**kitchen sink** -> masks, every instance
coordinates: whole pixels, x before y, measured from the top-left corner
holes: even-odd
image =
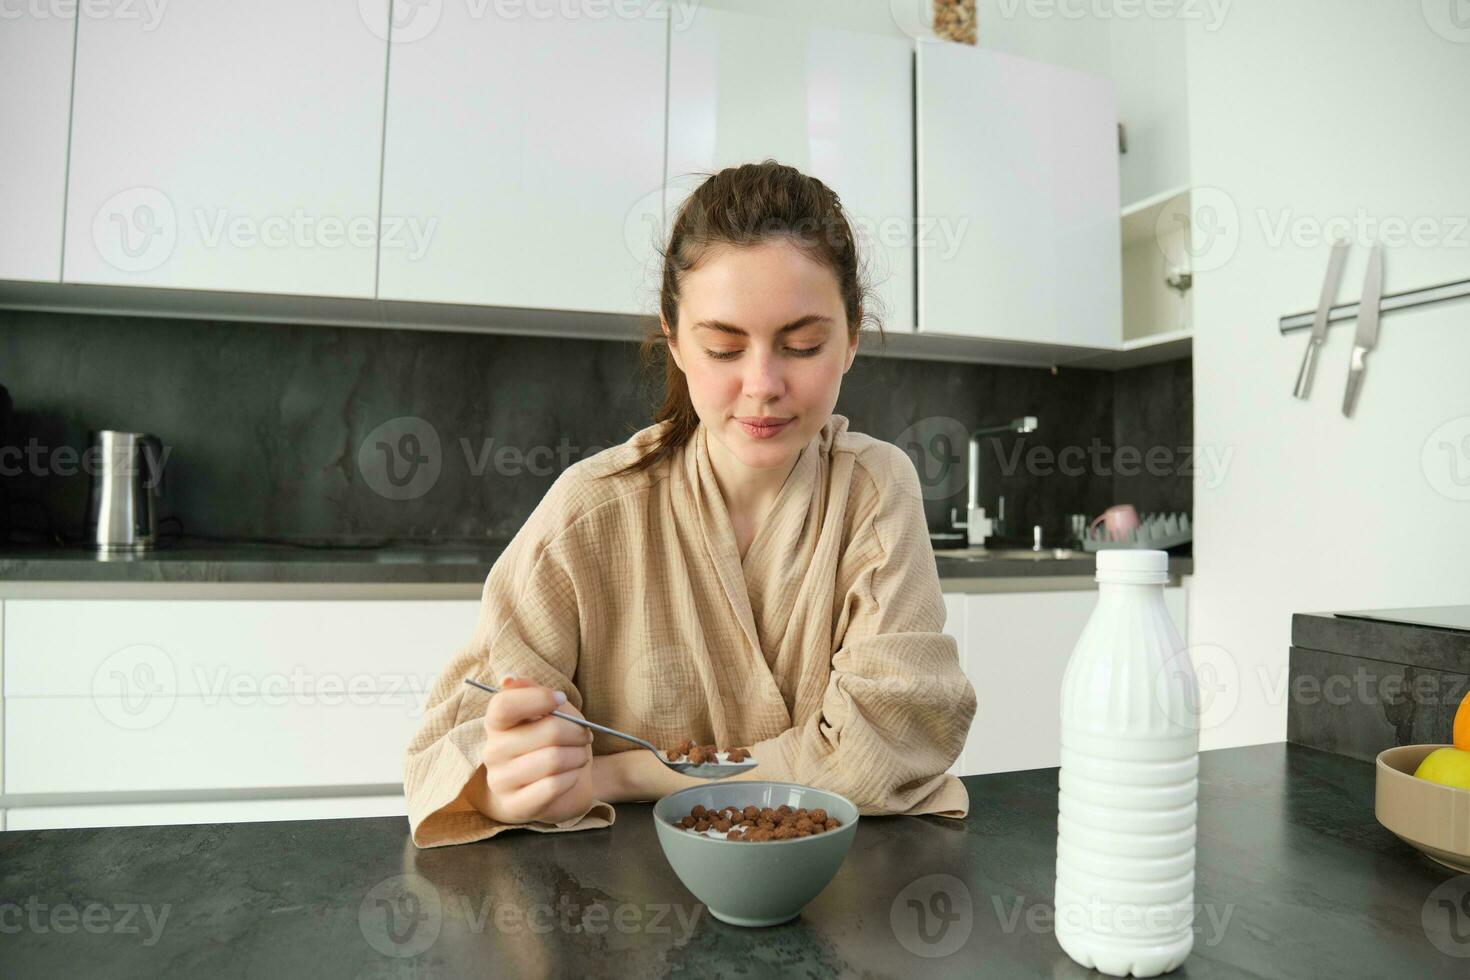
[[[957,548],[936,549],[934,553],[937,558],[949,558],[970,561],[999,560],[1018,560],[1039,561],[1064,560],[1086,556],[1085,552],[1064,548],[1044,548],[1038,551],[1028,548],[989,548],[967,547]]]

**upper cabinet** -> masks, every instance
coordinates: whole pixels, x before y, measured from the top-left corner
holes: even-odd
[[[884,330],[908,334],[914,330],[913,41],[897,31],[886,4],[778,3],[767,0],[708,0],[697,5],[673,5],[688,15],[672,25],[669,52],[668,206],[671,212],[693,188],[697,175],[732,165],[772,158],[821,180],[837,192],[857,236],[865,270],[881,302]]]
[[[301,320],[313,296],[312,317],[333,322],[437,325],[627,339],[628,319],[655,313],[669,218],[706,173],[771,158],[821,179],[838,194],[857,237],[863,278],[876,290],[876,314],[900,356],[1039,364],[1072,362],[1123,346],[1119,244],[1120,180],[1113,81],[1043,61],[952,42],[912,40],[883,0],[727,0],[484,4],[381,0],[302,4],[293,0],[196,0],[109,16],[11,18],[0,30],[0,131],[16,151],[0,155],[0,303],[91,303],[102,309]],[[1138,187],[1175,178],[1177,155],[1162,144],[1137,170]],[[69,291],[70,283],[159,289]],[[1150,117],[1174,118],[1178,106],[1162,102]],[[1138,316],[1154,334],[1166,319]],[[1128,35],[1140,58],[1151,42]]]
[[[917,64],[917,123],[920,332],[1084,348],[1115,348],[1121,343],[1120,204],[1118,150],[1113,82],[1085,73],[955,43],[919,42]]]
[[[1186,17],[1115,17],[1106,22],[1111,44],[1111,77],[1116,81],[1119,121],[1125,126],[1127,150],[1120,160],[1121,198],[1125,209],[1167,193],[1173,194],[1189,184],[1190,164],[1186,66]]]
[[[68,127],[75,17],[31,16],[19,7],[14,15],[0,20],[0,140],[5,148],[0,153],[0,279],[27,280],[57,282],[60,277]]]
[[[396,0],[389,73],[382,201],[384,225],[378,297],[384,299],[617,313],[646,313],[656,309],[654,234],[661,213],[668,20],[684,7],[679,4],[425,4]],[[395,241],[394,226],[406,232]]]
[[[372,298],[374,285],[388,0],[305,4],[295,0],[195,0],[156,8],[141,4],[135,17],[82,17],[78,25],[63,279],[67,282]]]

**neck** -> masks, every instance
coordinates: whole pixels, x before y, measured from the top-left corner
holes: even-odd
[[[732,514],[759,516],[763,514],[773,502],[795,466],[800,450],[796,451],[779,465],[772,467],[753,468],[747,465],[706,432],[709,460],[727,511]]]

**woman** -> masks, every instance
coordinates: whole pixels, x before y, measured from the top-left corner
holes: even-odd
[[[474,636],[435,681],[424,722],[406,753],[405,784],[413,840],[420,848],[480,840],[514,827],[556,832],[607,826],[618,802],[655,799],[700,781],[671,772],[647,751],[548,715],[559,708],[672,747],[687,738],[724,747],[748,746],[758,765],[747,778],[804,783],[844,794],[866,813],[966,814],[969,801],[961,782],[945,774],[964,743],[976,705],[953,639],[942,632],[944,609],[914,465],[896,446],[847,429],[847,418],[831,414],[858,347],[864,297],[853,233],[836,195],[819,181],[770,160],[713,174],[680,208],[664,257],[659,328],[644,350],[665,350],[666,398],[652,426],[564,470],[489,572]],[[462,683],[468,676],[506,688],[494,697]]]

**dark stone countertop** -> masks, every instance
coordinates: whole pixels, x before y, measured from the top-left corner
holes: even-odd
[[[105,582],[400,583],[442,583],[481,584],[509,540],[492,540],[480,545],[392,545],[376,548],[310,547],[256,543],[171,542],[146,555],[101,559],[83,548],[0,548],[0,580],[38,582]],[[936,563],[941,579],[1076,577],[1091,579],[1096,562],[1093,554],[1064,559],[1000,558],[972,560],[936,553]],[[1171,569],[1176,576],[1190,573],[1193,564],[1189,558],[1171,558]]]
[[[1331,613],[1300,613],[1293,616],[1288,666],[1286,737],[1290,741],[1369,762],[1389,747],[1413,744],[1447,744],[1451,739],[1455,717],[1470,683],[1470,607],[1427,607]]]
[[[626,976],[763,977],[1098,977],[1067,959],[1051,933],[1058,771],[1044,769],[966,778],[973,808],[964,822],[930,817],[864,818],[839,874],[794,922],[750,931],[719,923],[679,884],[656,842],[648,804],[622,806],[612,828],[559,834],[511,833],[473,845],[417,850],[402,818],[13,832],[0,834],[0,960],[7,975],[87,977]],[[1456,878],[1384,830],[1373,817],[1373,769],[1367,764],[1300,746],[1277,743],[1201,754],[1195,948],[1176,977],[1465,977],[1470,961],[1470,900],[1460,901],[1470,877]],[[929,899],[946,890],[952,922],[942,931],[926,921],[926,942],[909,898]],[[397,903],[392,935],[380,900]],[[1443,883],[1460,890],[1443,904]]]
[[[12,548],[0,550],[0,579],[24,581],[134,582],[481,583],[509,542],[505,540],[488,541],[482,545],[390,545],[382,547],[314,547],[259,543],[216,543],[196,541],[169,542],[146,554],[101,557],[83,548]]]
[[[1292,646],[1303,649],[1438,670],[1464,672],[1470,668],[1470,631],[1408,622],[1366,618],[1371,611],[1362,612],[1296,613],[1292,621]],[[1423,609],[1426,618],[1444,620],[1451,610],[1443,606]],[[1414,609],[1381,610],[1396,617],[1413,617]]]

